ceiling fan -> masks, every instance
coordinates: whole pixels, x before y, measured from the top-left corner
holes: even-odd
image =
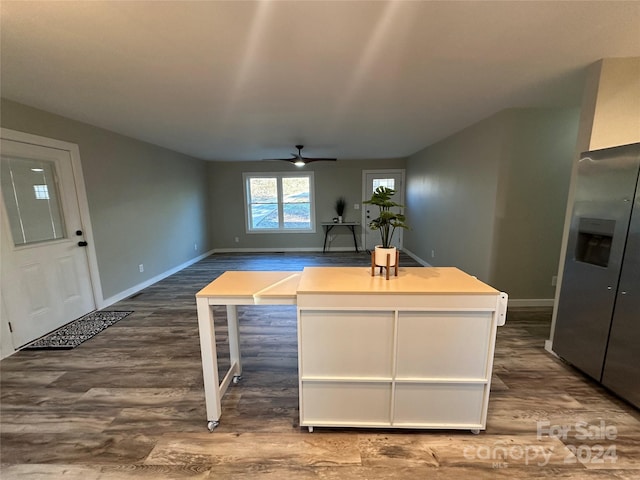
[[[302,167],[309,163],[317,161],[337,161],[337,158],[314,158],[304,157],[301,152],[305,145],[295,145],[295,148],[299,151],[296,153],[291,153],[292,157],[288,158],[264,159],[267,160],[273,160],[286,161],[292,163],[298,167]]]

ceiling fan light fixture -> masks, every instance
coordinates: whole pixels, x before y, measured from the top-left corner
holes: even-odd
[[[280,158],[264,159],[262,160],[270,161],[274,160],[279,161],[284,161],[289,162],[300,168],[306,166],[306,164],[316,161],[329,161],[334,162],[338,160],[335,158],[320,158],[306,157],[302,155],[302,149],[305,147],[302,145],[296,145],[297,153],[292,153],[290,158]]]

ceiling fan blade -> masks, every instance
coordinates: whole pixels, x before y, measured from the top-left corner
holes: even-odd
[[[301,158],[294,154],[290,154],[293,156],[290,158],[267,158],[261,159],[264,161],[286,161],[293,162]]]
[[[311,158],[302,156],[301,151],[304,145],[297,145],[295,146],[298,150],[298,153],[291,153],[291,158],[282,158],[262,159],[265,161],[285,161],[296,164],[305,165],[312,162],[319,161],[337,161],[337,158]]]
[[[318,161],[337,161],[337,159],[335,158],[313,158],[301,157],[304,162],[307,163]]]

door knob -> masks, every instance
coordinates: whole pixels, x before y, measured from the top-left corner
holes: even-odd
[[[88,244],[88,242],[84,241],[79,241],[78,244],[78,246],[82,247],[86,247]]]
[[[78,236],[84,235],[83,234],[82,230],[76,230],[75,234]]]

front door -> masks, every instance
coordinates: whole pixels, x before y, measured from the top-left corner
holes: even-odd
[[[370,171],[363,171],[364,180],[363,178],[364,186],[363,191],[365,200],[370,198],[377,187],[384,186],[396,190],[396,194],[391,199],[397,203],[403,204],[404,194],[404,170],[372,170]],[[379,215],[378,207],[367,204],[363,204],[362,214],[363,236],[364,236],[363,243],[365,249],[370,251],[374,250],[375,246],[381,244],[380,232],[377,230],[371,230],[368,226],[371,221]],[[397,229],[393,237],[391,244],[401,249],[402,241],[403,229]]]
[[[1,139],[0,202],[1,253],[2,257],[1,274],[2,299],[7,314],[14,348],[18,348],[95,309],[95,305],[73,171],[72,159],[69,151],[10,140]]]

